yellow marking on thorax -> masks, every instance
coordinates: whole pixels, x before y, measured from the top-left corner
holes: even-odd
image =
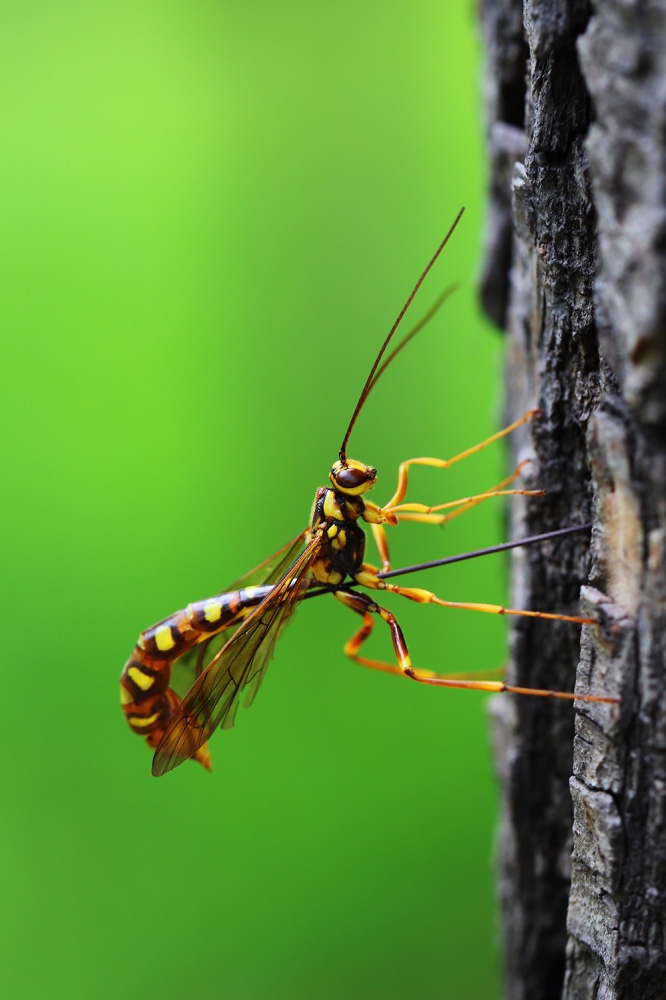
[[[121,682],[120,687],[120,699],[121,705],[125,705],[130,703],[133,701],[133,697],[131,693],[130,693]]]
[[[323,507],[323,512],[326,517],[331,517],[340,520],[345,520],[344,514],[335,499],[335,495],[333,491],[329,490],[326,495]]]
[[[330,526],[327,530],[327,535],[329,539],[334,539],[338,532],[338,528],[335,524]]]
[[[316,559],[312,566],[312,570],[313,574],[318,581],[335,585],[343,581],[344,574],[332,567],[329,561],[325,558]]]
[[[166,652],[173,648],[176,644],[172,634],[170,626],[166,625],[160,628],[154,633],[154,637],[157,648],[162,652]]]
[[[155,713],[148,717],[131,716],[127,717],[133,726],[144,727],[151,725],[159,718],[159,713]]]
[[[213,623],[220,619],[222,614],[222,603],[218,600],[212,600],[207,601],[204,607],[204,615],[206,622]]]
[[[344,548],[347,540],[346,535],[346,531],[343,529],[338,532],[336,537],[334,537],[331,542],[331,549],[338,551]],[[329,538],[330,536],[330,529],[329,531]]]
[[[130,678],[141,690],[146,691],[153,685],[155,678],[142,672],[139,668],[132,666],[127,671],[127,673]]]

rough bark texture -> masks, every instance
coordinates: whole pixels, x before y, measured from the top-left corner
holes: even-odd
[[[481,15],[487,54],[485,89],[491,163],[490,209],[481,297],[487,313],[509,336],[508,417],[514,419],[535,405],[542,414],[513,441],[515,461],[531,457],[527,482],[548,489],[548,497],[513,507],[511,537],[595,520],[592,541],[585,535],[514,552],[512,606],[574,613],[580,605],[601,625],[579,627],[522,620],[512,627],[510,680],[524,686],[577,690],[622,697],[622,706],[557,703],[543,699],[497,699],[493,706],[495,741],[503,798],[498,857],[508,995],[514,1000],[649,1000],[666,997],[666,169],[666,0],[524,0],[481,0]]]

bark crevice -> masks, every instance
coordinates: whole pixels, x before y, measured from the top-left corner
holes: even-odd
[[[512,555],[513,606],[574,613],[580,605],[601,624],[582,628],[524,620],[511,627],[509,677],[513,684],[606,693],[623,698],[621,708],[580,703],[575,715],[568,706],[535,699],[497,700],[492,709],[502,804],[498,857],[508,995],[514,1000],[655,999],[666,996],[666,393],[666,0],[524,0],[482,0],[481,13],[487,54],[485,91],[491,166],[489,223],[481,296],[486,313],[508,333],[508,421],[537,405],[542,415],[514,437],[513,460],[531,457],[526,486],[547,488],[547,498],[516,503],[511,512],[512,538],[594,520],[593,537],[572,536]],[[524,99],[522,121],[515,104],[522,80]]]

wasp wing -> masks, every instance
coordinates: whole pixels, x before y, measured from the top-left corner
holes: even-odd
[[[303,545],[307,530],[307,528],[279,550],[241,577],[230,584],[225,588],[224,593],[240,590],[252,586],[261,586],[276,582],[283,576],[294,560],[298,552]]]
[[[279,636],[309,585],[311,566],[320,549],[322,535],[318,533],[278,582],[271,593],[250,615],[210,662],[174,713],[155,753],[152,770],[153,776],[161,776],[191,757],[209,738],[217,727],[232,728],[242,691],[247,688],[247,703],[251,702],[261,682]]]
[[[182,700],[210,661],[220,650],[229,639],[229,628],[207,637],[201,642],[191,648],[173,662],[169,686]]]
[[[230,631],[238,628],[240,622],[207,637],[180,656],[173,664],[170,686],[182,699],[206,667],[228,641]],[[238,579],[227,586],[221,593],[225,594],[255,586],[262,586],[277,582],[290,566],[303,545],[306,529],[268,558]]]

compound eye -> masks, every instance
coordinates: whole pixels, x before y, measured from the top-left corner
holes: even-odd
[[[336,482],[344,489],[355,489],[367,482],[370,477],[367,470],[348,467],[343,467],[335,476]]]

